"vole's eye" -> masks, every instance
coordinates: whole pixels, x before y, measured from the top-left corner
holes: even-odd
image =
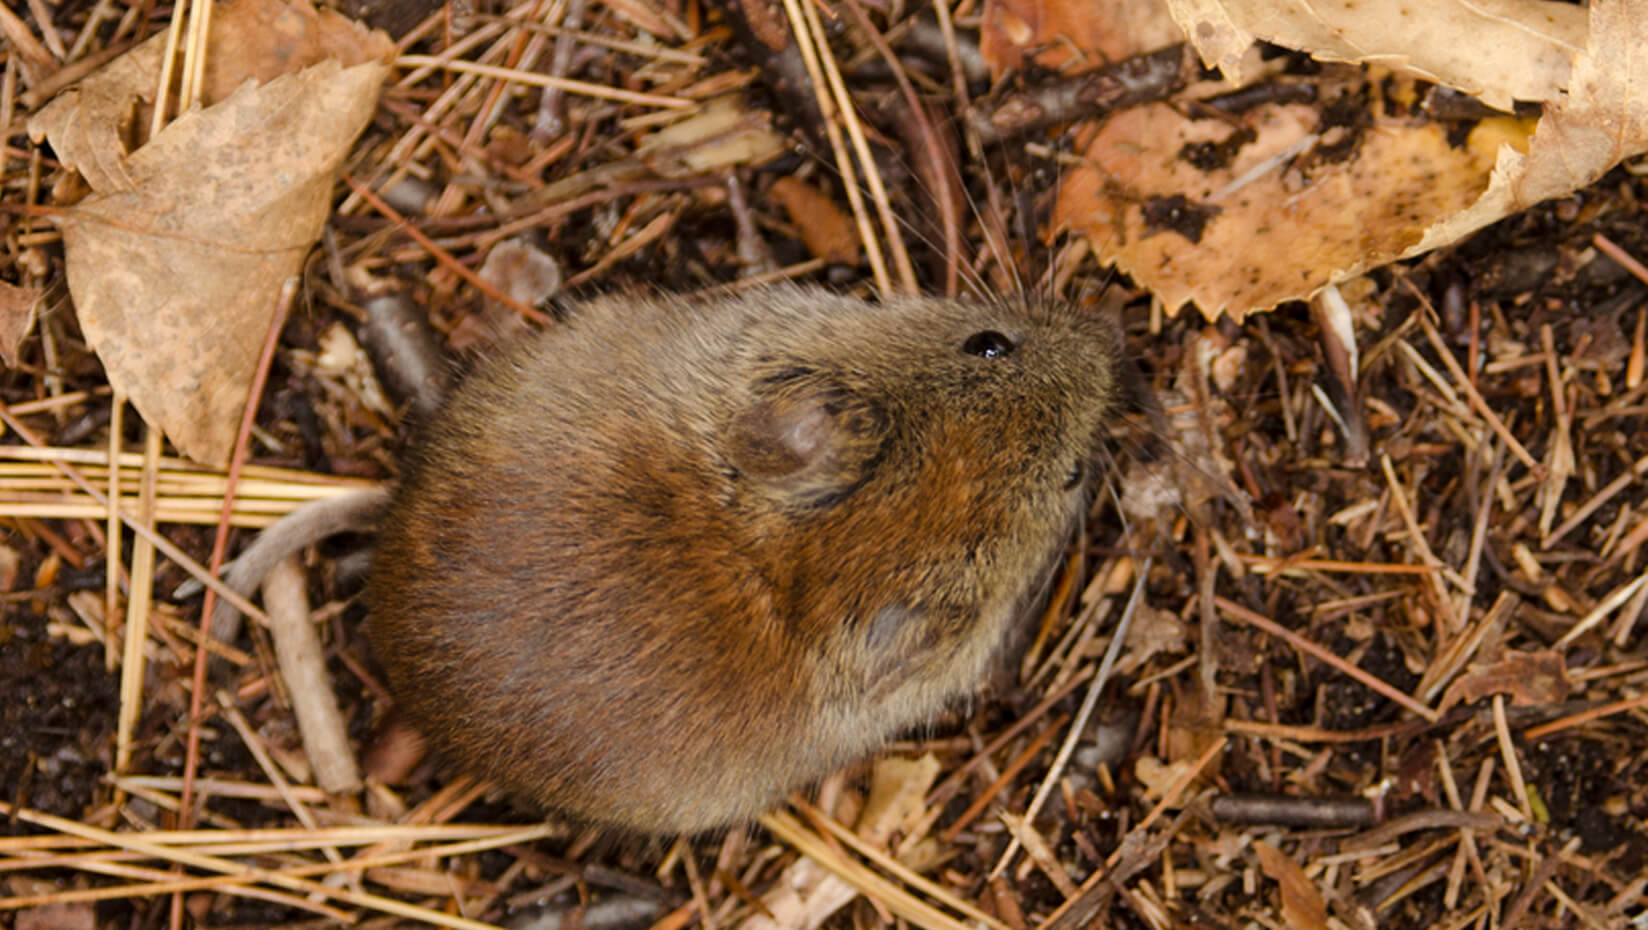
[[[991,330],[983,330],[975,333],[968,337],[961,347],[964,352],[981,358],[990,359],[1004,358],[1012,353],[1016,347],[1013,341],[1002,333]]]
[[[1073,490],[1085,482],[1087,471],[1086,461],[1078,461],[1072,467],[1067,475],[1064,487],[1065,490]]]

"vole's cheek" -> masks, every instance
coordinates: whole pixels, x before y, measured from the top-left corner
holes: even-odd
[[[937,644],[934,640],[932,623],[924,611],[902,603],[892,603],[876,609],[856,622],[849,621],[838,644],[849,674],[858,679],[867,696],[884,695],[891,692],[917,672],[920,663]]]
[[[904,644],[899,641],[909,631],[921,623],[923,619],[917,611],[905,605],[888,605],[875,612],[863,632],[864,646],[873,652],[884,652],[900,649]]]

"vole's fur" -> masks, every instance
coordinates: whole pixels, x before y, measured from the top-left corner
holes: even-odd
[[[1116,405],[1119,338],[1114,322],[1066,306],[899,298],[877,306],[808,289],[779,288],[697,305],[661,298],[600,300],[475,370],[418,439],[380,535],[368,592],[370,632],[398,703],[440,751],[531,801],[594,821],[645,832],[691,832],[749,819],[793,789],[877,747],[971,692],[1050,571],[1085,508],[1083,472]]]

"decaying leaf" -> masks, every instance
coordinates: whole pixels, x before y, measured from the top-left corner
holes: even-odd
[[[202,104],[209,106],[225,99],[249,79],[261,83],[333,59],[349,66],[385,59],[394,49],[383,34],[366,32],[332,10],[316,10],[303,0],[238,0],[215,5],[211,24],[209,60],[203,77]],[[34,139],[48,138],[61,162],[78,170],[93,190],[104,194],[131,189],[136,182],[125,164],[127,153],[146,138],[164,47],[164,35],[156,35],[63,92],[29,121],[29,132]]]
[[[23,340],[32,329],[44,298],[44,292],[38,288],[17,286],[6,282],[0,282],[0,360],[8,366],[18,365],[18,351]]]
[[[1234,118],[1187,119],[1180,109],[1161,103],[1113,115],[1083,148],[1087,163],[1068,172],[1054,212],[1055,229],[1080,229],[1103,259],[1113,261],[1174,309],[1192,301],[1211,319],[1226,311],[1238,317],[1290,299],[1302,299],[1337,280],[1401,257],[1440,219],[1468,208],[1485,190],[1501,132],[1516,133],[1514,120],[1493,120],[1477,128],[1463,147],[1453,146],[1443,125],[1412,123],[1406,109],[1413,102],[1386,98],[1393,85],[1412,90],[1412,82],[1387,82],[1371,75],[1364,83],[1345,86],[1346,105],[1369,125],[1324,127],[1315,105],[1265,105]]]
[[[185,113],[128,155],[121,143],[133,105],[155,84],[160,54],[147,43],[56,100],[29,124],[35,138],[47,136],[65,161],[81,169],[95,193],[70,209],[62,221],[69,285],[83,329],[116,390],[129,395],[146,420],[158,424],[185,455],[214,465],[226,463],[260,346],[283,281],[297,274],[329,211],[332,188],[344,154],[372,114],[392,47],[383,36],[358,29],[335,15],[266,0],[238,0],[213,20],[208,85],[227,96]],[[298,69],[269,78],[275,65]]]
[[[1568,90],[1549,101],[1526,149],[1501,144],[1488,189],[1472,207],[1433,227],[1408,253],[1417,254],[1458,240],[1474,231],[1543,200],[1561,196],[1590,184],[1621,160],[1648,150],[1648,96],[1641,91],[1648,86],[1648,7],[1625,0],[1597,0],[1589,6],[1589,27],[1583,51],[1574,60]]]
[[[1278,883],[1281,895],[1282,912],[1288,926],[1297,930],[1324,930],[1328,927],[1326,903],[1320,891],[1299,865],[1274,846],[1261,841],[1254,844],[1263,872]]]
[[[1039,67],[1063,71],[1083,71],[1180,41],[1181,37],[1167,7],[1159,3],[1141,3],[1136,0],[986,0],[980,24],[980,53],[993,74],[999,77],[1003,72],[1022,68],[1028,57]]]
[[[1079,145],[1087,165],[1070,171],[1055,210],[1053,228],[1086,234],[1101,259],[1114,262],[1174,309],[1192,301],[1210,319],[1226,312],[1238,317],[1293,299],[1308,299],[1326,286],[1380,265],[1447,245],[1506,215],[1585,186],[1613,165],[1648,148],[1648,26],[1642,6],[1621,0],[1598,0],[1586,10],[1569,4],[1520,2],[1410,4],[1333,2],[1303,5],[1264,0],[1165,0],[1204,58],[1241,78],[1255,74],[1254,38],[1294,47],[1335,65],[1310,82],[1320,96],[1313,104],[1273,103],[1221,116],[1181,104],[1143,107],[1113,116]],[[1506,111],[1516,99],[1545,103],[1539,119],[1504,116],[1448,125],[1424,115],[1421,80],[1449,85]],[[1203,86],[1189,96],[1208,97],[1216,91]]]
[[[1359,0],[1314,0],[1309,4],[1278,0],[1164,0],[1175,19],[1207,64],[1219,67],[1227,78],[1242,84],[1254,76],[1242,57],[1256,39],[1303,51],[1322,61],[1373,63],[1476,96],[1493,108],[1508,111],[1514,100],[1550,100],[1567,85],[1573,56],[1585,45],[1585,11],[1581,6],[1547,0],[1436,0],[1421,4]]]
[[[878,760],[874,767],[870,792],[855,828],[860,837],[878,846],[887,846],[896,831],[906,830],[926,813],[925,798],[942,767],[933,755],[927,754],[915,759],[891,756]]]
[[[772,195],[784,208],[811,254],[833,263],[848,264],[856,262],[860,251],[860,240],[852,219],[826,194],[802,180],[793,176],[779,179],[770,188]]]
[[[1141,604],[1130,628],[1124,650],[1116,665],[1116,674],[1125,675],[1143,666],[1158,655],[1175,655],[1183,652],[1188,646],[1188,627],[1175,613]]]
[[[1535,652],[1513,652],[1497,662],[1471,665],[1465,674],[1451,684],[1445,692],[1439,710],[1446,710],[1460,703],[1471,703],[1493,694],[1508,694],[1515,706],[1535,706],[1556,704],[1565,700],[1573,689],[1562,654],[1551,650],[1542,650]]]
[[[925,812],[925,798],[940,768],[937,759],[930,754],[914,760],[887,756],[876,763],[869,797],[856,823],[855,833],[873,846],[885,849],[895,833],[921,820]],[[790,865],[762,900],[767,913],[753,915],[740,926],[745,930],[813,930],[859,894],[851,885],[810,858],[803,857]]]
[[[748,108],[739,96],[729,94],[706,101],[689,116],[653,133],[641,141],[636,152],[653,172],[662,177],[680,177],[701,174],[741,164],[760,165],[785,152],[785,138],[771,128],[771,114]]]

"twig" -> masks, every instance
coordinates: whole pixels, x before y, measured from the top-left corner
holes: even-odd
[[[149,612],[152,600],[155,545],[141,536],[132,548],[131,589],[126,612],[120,685],[120,698],[114,770],[124,774],[129,766],[133,733],[142,707],[142,691],[145,678]],[[137,520],[152,531],[154,526],[154,493],[155,473],[161,447],[161,433],[159,425],[149,424],[146,428],[144,460]]]
[[[484,64],[465,60],[424,55],[408,54],[396,57],[396,65],[406,67],[426,67],[492,78],[498,80],[543,88],[555,88],[565,92],[626,103],[670,109],[687,109],[698,105],[697,101],[684,98],[642,93],[578,80]]]
[[[290,696],[306,754],[314,770],[315,783],[330,793],[348,793],[359,789],[361,781],[347,733],[346,721],[340,711],[325,663],[325,653],[311,620],[304,573],[298,556],[291,556],[279,563],[262,584],[278,666]]]
[[[1527,820],[1532,821],[1533,815],[1527,789],[1505,715],[1503,694],[1496,694],[1493,698],[1493,717],[1498,744],[1506,767],[1518,808]]]
[[[1434,349],[1471,405],[1513,454],[1540,480],[1544,479],[1546,470],[1510,432],[1496,412],[1490,407],[1444,343],[1425,312],[1418,315],[1420,326]],[[1426,304],[1428,312],[1432,312],[1428,300],[1404,277],[1402,282]]]
[[[1648,454],[1637,460],[1628,470],[1611,481],[1580,506],[1566,519],[1541,540],[1541,549],[1548,549],[1591,516],[1598,509],[1627,487],[1648,473]]]
[[[1602,705],[1523,730],[1523,738],[1530,742],[1539,740],[1558,732],[1606,717],[1648,706],[1648,694],[1636,697],[1613,702]]]
[[[1111,641],[1063,742],[1043,781],[1022,815],[1024,822],[1033,821],[1061,776],[1067,763],[1082,735],[1128,635],[1132,620],[1142,599],[1154,557],[1146,557],[1138,567],[1133,591],[1113,631]],[[993,879],[1000,875],[1011,862],[1020,845],[1016,835],[987,877]]]

